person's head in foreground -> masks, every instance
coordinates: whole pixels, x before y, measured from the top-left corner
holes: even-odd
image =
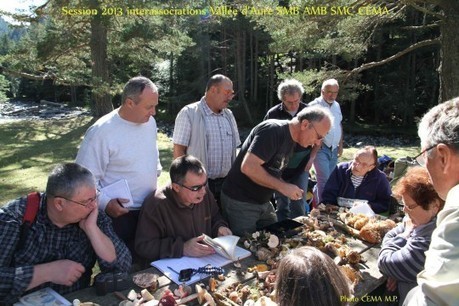
[[[350,282],[330,257],[314,247],[305,246],[294,250],[282,259],[277,271],[276,290],[276,300],[279,306],[293,306],[312,305],[316,306],[325,305],[329,306],[334,305],[343,305],[343,302],[352,297],[351,296]]]
[[[459,96],[434,107],[425,114],[419,125],[418,132],[421,142],[421,152],[416,158],[419,164],[426,167],[429,173],[435,189],[441,198],[445,199],[449,190],[459,183]]]
[[[403,210],[407,216],[408,215],[412,222],[414,227],[416,227],[427,223],[433,219],[443,207],[444,203],[435,190],[433,186],[428,173],[426,169],[422,167],[413,167],[408,170],[404,177],[399,180],[393,190],[395,196],[400,199],[403,204]]]

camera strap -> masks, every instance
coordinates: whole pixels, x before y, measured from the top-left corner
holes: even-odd
[[[222,274],[224,273],[224,269],[220,267],[210,266],[212,265],[206,265],[206,266],[198,268],[199,269],[193,269],[194,274],[206,274],[211,275]]]

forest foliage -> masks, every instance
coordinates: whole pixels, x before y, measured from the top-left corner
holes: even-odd
[[[380,1],[376,0],[338,0],[334,1],[304,0],[277,1],[269,0],[245,1],[216,0],[170,1],[92,0],[73,0],[55,1],[49,0],[43,6],[36,8],[31,16],[12,16],[23,22],[24,33],[19,39],[10,37],[12,29],[2,34],[0,55],[0,85],[9,97],[33,100],[46,99],[91,107],[96,116],[101,116],[118,105],[123,84],[131,77],[138,75],[147,76],[160,86],[160,116],[172,120],[183,105],[196,101],[203,95],[207,78],[216,73],[225,74],[233,80],[237,94],[231,106],[240,125],[252,126],[259,121],[270,107],[279,102],[276,95],[276,87],[283,78],[296,78],[304,84],[306,90],[303,100],[308,102],[320,94],[320,85],[325,78],[336,77],[341,84],[339,96],[347,126],[372,124],[395,127],[413,127],[418,117],[436,103],[459,95],[459,88],[451,85],[459,82],[459,38],[452,36],[458,25],[459,4],[455,1],[427,0]]]

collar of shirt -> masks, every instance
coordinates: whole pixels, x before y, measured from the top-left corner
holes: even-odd
[[[331,104],[326,101],[325,100],[322,95],[320,98],[320,103],[324,106],[328,106],[330,108],[336,103],[338,102],[334,101]]]
[[[207,103],[204,96],[203,98],[202,96],[201,102],[203,106],[204,111],[206,116],[213,116],[211,115],[219,116],[223,116],[223,111],[219,113],[216,113],[211,110]]]

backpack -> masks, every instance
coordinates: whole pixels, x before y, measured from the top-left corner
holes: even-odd
[[[17,248],[21,248],[25,242],[28,232],[35,219],[39,209],[40,203],[40,192],[33,192],[28,194],[26,204],[25,211],[24,213],[20,231],[20,239]]]

